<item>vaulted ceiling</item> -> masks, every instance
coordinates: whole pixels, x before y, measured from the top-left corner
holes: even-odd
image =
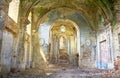
[[[99,21],[102,16],[105,20],[105,22],[109,22],[108,21],[112,23],[116,20],[113,19],[115,19],[115,15],[114,4],[116,0],[19,0],[21,1],[20,4],[21,8],[20,9],[20,17],[27,17],[29,13],[29,12],[33,12],[33,13],[36,17],[35,16],[34,22],[35,24],[38,23],[38,22],[40,19],[41,18],[49,12],[55,9],[60,8],[68,8],[74,11],[80,12],[88,21],[89,23],[93,28],[94,29],[96,29],[98,26]]]

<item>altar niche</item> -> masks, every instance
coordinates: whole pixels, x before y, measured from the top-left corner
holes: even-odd
[[[50,63],[57,64],[70,64],[74,65],[78,63],[75,63],[79,61],[76,61],[76,57],[77,51],[78,47],[77,49],[79,43],[77,43],[78,38],[77,34],[78,34],[76,27],[72,24],[64,21],[59,21],[61,22],[57,22],[54,24],[53,25],[50,30],[50,40],[49,38],[51,46],[50,47]]]

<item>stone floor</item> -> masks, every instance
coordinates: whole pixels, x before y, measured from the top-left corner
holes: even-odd
[[[114,71],[116,70],[107,70],[91,69],[80,69],[76,67],[65,65],[50,65],[46,68],[42,69],[36,68],[28,70],[24,71],[26,72],[11,73],[6,77],[8,78],[120,78],[120,70]]]

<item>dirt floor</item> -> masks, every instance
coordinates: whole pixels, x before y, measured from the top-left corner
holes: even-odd
[[[36,68],[24,71],[25,72],[10,73],[8,74],[7,78],[120,78],[120,70],[114,70],[113,68],[113,70],[93,69],[82,69],[75,67],[68,65],[70,66],[66,65],[48,65],[48,67],[42,69],[40,68]]]

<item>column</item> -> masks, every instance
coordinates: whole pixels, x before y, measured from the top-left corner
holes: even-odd
[[[24,54],[25,50],[24,46],[25,47],[24,45],[25,41],[25,36],[27,23],[28,25],[29,23],[29,22],[27,18],[28,17],[22,16],[24,17],[20,17],[20,24],[19,37],[19,47],[18,51],[19,49],[18,54],[18,60],[20,64],[19,65],[19,70],[23,71],[24,69],[25,71],[25,58],[24,56],[25,52]]]

